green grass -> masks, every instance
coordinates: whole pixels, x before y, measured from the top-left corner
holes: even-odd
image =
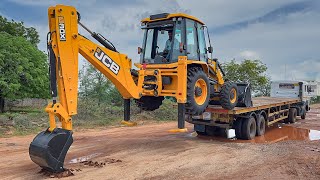
[[[19,109],[13,109],[12,111],[0,114],[0,137],[19,136],[31,134],[35,134],[40,131],[44,130],[48,128],[49,124],[48,114],[43,109],[25,108]],[[95,102],[83,102],[79,101],[78,106],[78,114],[73,117],[73,125],[74,129],[84,129],[100,127],[113,126],[118,126],[120,121],[123,120],[123,107],[116,106],[110,105],[102,105],[98,106]],[[169,100],[165,99],[162,106],[158,109],[150,112],[142,111],[132,101],[131,108],[131,120],[136,121],[141,120],[146,121],[159,122],[177,120],[177,108],[176,104]]]

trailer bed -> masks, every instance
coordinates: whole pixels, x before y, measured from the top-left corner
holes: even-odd
[[[251,107],[236,107],[232,110],[228,110],[224,109],[219,105],[209,105],[206,110],[206,112],[216,113],[219,114],[234,114],[232,115],[240,114],[253,111],[275,107],[284,105],[288,105],[296,103],[300,101],[298,98],[289,98],[269,97],[254,97],[256,98],[252,98],[253,104],[253,106]]]

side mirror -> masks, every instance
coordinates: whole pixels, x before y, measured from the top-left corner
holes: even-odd
[[[211,47],[212,46],[208,47],[208,52],[211,53],[213,52],[213,48]]]
[[[138,47],[138,54],[141,54],[142,52],[142,48],[140,47]]]

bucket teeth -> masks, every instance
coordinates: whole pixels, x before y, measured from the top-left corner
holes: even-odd
[[[51,132],[47,130],[42,132],[37,135],[31,143],[29,149],[29,155],[32,161],[39,165],[41,167],[52,172],[61,172],[64,170],[63,166],[66,154],[73,141],[72,135],[72,131],[57,128]]]

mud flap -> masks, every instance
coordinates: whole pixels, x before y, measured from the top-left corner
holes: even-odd
[[[37,135],[31,143],[29,149],[29,155],[32,161],[39,165],[41,167],[49,171],[54,172],[61,172],[64,170],[63,166],[66,154],[73,141],[72,135],[72,131],[65,130],[63,129],[57,128],[51,132],[47,130],[42,132]]]
[[[246,83],[237,83],[238,95],[238,102],[236,106],[239,107],[251,107],[253,106],[252,102],[251,93],[251,88],[250,84]]]

